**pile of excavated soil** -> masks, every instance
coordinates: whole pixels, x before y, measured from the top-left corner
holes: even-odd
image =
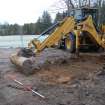
[[[104,105],[105,103],[105,70],[104,66],[105,60],[104,54],[98,54],[94,53],[90,54],[91,53],[80,54],[80,57],[76,58],[77,57],[70,57],[67,61],[63,60],[63,62],[49,63],[49,62],[39,70],[36,71],[34,75],[26,76],[21,73],[13,66],[9,60],[9,57],[12,52],[15,52],[15,49],[10,49],[6,50],[4,49],[0,49],[1,54],[0,57],[1,61],[0,62],[0,105]],[[32,85],[33,89],[40,93],[46,97],[46,99],[44,100],[40,98],[36,95],[32,96],[34,95],[32,93],[28,91],[24,91],[24,90],[20,88],[20,86],[13,82],[11,79],[7,78],[8,75],[12,75],[16,77],[16,79],[22,82],[26,85]],[[52,52],[49,53],[45,51],[45,52],[47,56],[51,54]],[[57,53],[57,50],[53,49],[50,49],[55,52],[52,53]],[[60,49],[59,51],[58,49],[58,53],[57,58],[59,55]],[[53,61],[53,56],[49,56],[50,57]],[[65,56],[68,56],[67,53],[70,54],[65,52],[63,53],[66,53]],[[57,54],[54,54],[55,58],[56,57],[55,55]],[[43,53],[45,56],[44,52]]]
[[[54,64],[61,64],[67,62],[71,57],[71,56],[70,52],[65,51],[63,50],[52,48],[48,48],[42,51],[42,52],[38,54],[34,57],[30,57],[29,59],[25,60],[23,66],[19,68],[23,68],[21,69],[20,70],[20,71],[27,75],[32,74],[38,70],[40,70]],[[25,61],[31,61],[29,63]],[[25,64],[25,68],[24,66]],[[31,62],[33,63],[30,63]]]

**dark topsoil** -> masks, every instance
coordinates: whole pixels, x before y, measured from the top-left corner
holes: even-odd
[[[62,51],[53,49],[48,49],[44,51],[42,52],[44,53],[38,56],[43,56],[41,60],[42,63],[45,58],[47,58],[45,61],[45,65],[43,65],[43,67],[38,68],[33,75],[27,76],[26,76],[19,71],[14,65],[13,66],[9,60],[9,55],[19,49],[0,49],[0,105],[105,105],[105,69],[104,65],[105,61],[105,57],[104,54],[93,53],[91,54],[87,53],[83,54],[81,53],[79,58],[75,57],[77,56],[71,55],[67,52]],[[26,85],[31,85],[33,89],[40,93],[46,97],[46,99],[42,99],[36,95],[34,95],[29,91],[24,91],[24,89],[15,83],[9,78],[8,79],[8,75],[12,75],[13,76],[18,80],[22,82]],[[59,57],[62,56],[61,58]]]

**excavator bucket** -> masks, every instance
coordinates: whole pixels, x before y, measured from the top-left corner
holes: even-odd
[[[33,71],[34,67],[33,68],[34,63],[34,59],[32,58],[36,55],[32,52],[32,50],[24,48],[20,49],[17,53],[11,55],[10,57],[10,61],[14,64],[15,64],[18,69],[20,69],[20,72],[21,70],[24,74],[28,75],[32,73],[33,73],[34,69]]]

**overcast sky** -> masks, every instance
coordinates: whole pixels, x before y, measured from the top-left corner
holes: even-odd
[[[0,0],[0,23],[4,23],[7,22],[11,24],[17,23],[20,24],[28,23],[33,22],[37,22],[35,21],[39,18],[38,17],[42,15],[43,11],[48,9],[56,0]]]

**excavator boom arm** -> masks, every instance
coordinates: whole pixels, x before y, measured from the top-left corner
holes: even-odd
[[[32,44],[33,44],[38,52],[42,51],[44,48],[49,47],[57,43],[58,42],[65,36],[74,29],[75,22],[73,17],[68,17],[64,19],[57,27],[43,42],[40,42],[36,40],[32,40],[31,43]]]

